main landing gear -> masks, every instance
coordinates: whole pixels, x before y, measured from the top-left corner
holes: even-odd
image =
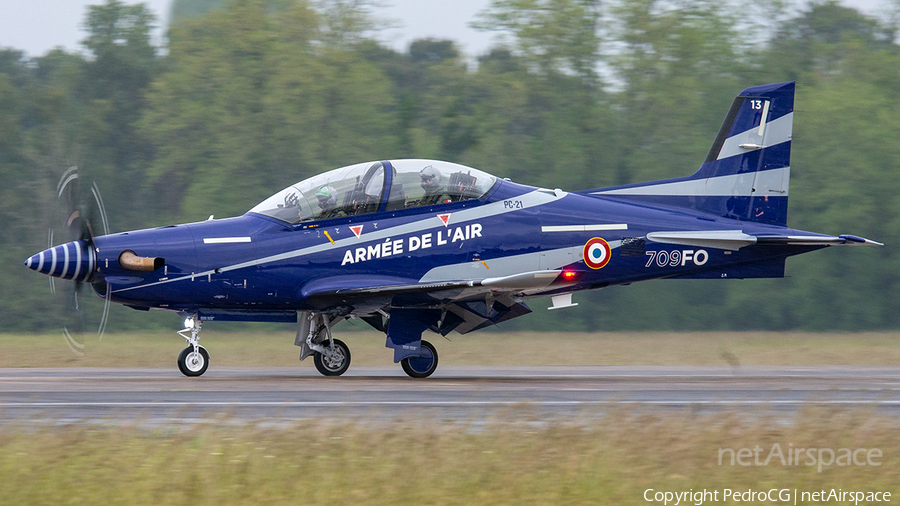
[[[405,358],[401,360],[401,366],[405,373],[411,377],[416,378],[425,378],[433,374],[437,367],[438,363],[438,355],[436,350],[430,342],[422,340],[421,345],[422,356]]]
[[[201,329],[201,322],[196,314],[185,319],[185,328],[177,332],[180,335],[187,341],[188,346],[181,351],[178,357],[177,362],[179,370],[186,376],[193,377],[200,376],[205,373],[209,365],[209,355],[206,349],[199,345],[199,333]],[[189,331],[191,335],[186,335]]]
[[[295,345],[301,347],[300,360],[312,356],[317,370],[324,376],[339,376],[345,373],[350,366],[351,356],[350,350],[346,344],[332,336],[331,328],[345,318],[345,314],[331,315],[303,311],[298,314],[298,330],[295,340]],[[438,355],[434,346],[429,342],[422,340],[419,349],[418,356],[410,356],[400,360],[401,367],[406,374],[414,378],[426,378],[434,373],[438,364]],[[384,325],[373,325],[376,329],[385,331]]]
[[[317,370],[324,376],[340,376],[349,368],[351,356],[350,351],[346,344],[339,340],[331,338],[329,332],[329,343],[324,346],[322,351],[314,351],[314,364]]]
[[[317,313],[301,312],[298,316],[298,331],[294,344],[301,347],[300,361],[312,355],[315,367],[323,376],[339,376],[346,372],[350,365],[351,357],[349,347],[343,342],[332,337],[331,330],[332,326],[344,318],[341,316],[331,316]]]

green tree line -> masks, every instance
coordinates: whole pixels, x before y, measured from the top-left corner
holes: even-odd
[[[113,232],[237,215],[288,184],[335,167],[368,160],[413,157],[451,160],[529,185],[575,190],[687,175],[699,167],[735,94],[750,85],[797,80],[789,226],[831,234],[854,233],[884,242],[887,247],[821,251],[789,260],[786,279],[733,281],[655,281],[575,295],[580,307],[506,322],[503,329],[627,330],[632,329],[896,329],[900,324],[900,258],[894,245],[900,243],[900,52],[892,19],[876,19],[832,1],[818,1],[792,14],[775,1],[753,4],[707,0],[611,0],[494,0],[478,18],[476,28],[498,32],[497,45],[472,60],[452,40],[416,39],[401,53],[379,38],[377,10],[371,0],[177,0],[164,47],[154,47],[149,36],[155,20],[145,5],[108,0],[87,10],[82,53],[55,50],[31,59],[14,49],[0,49],[0,288],[0,331],[47,330],[60,324],[58,297],[51,297],[47,279],[24,268],[21,261],[47,246],[48,230],[65,218],[55,188],[64,169],[77,165],[83,181],[95,181],[103,194]],[[115,308],[110,329],[173,326],[178,320]],[[537,300],[532,308],[544,312],[545,301]]]

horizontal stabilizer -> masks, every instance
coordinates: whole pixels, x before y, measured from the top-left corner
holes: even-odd
[[[743,247],[756,244],[757,240],[755,236],[745,234],[740,230],[722,230],[720,231],[689,231],[657,232],[647,233],[647,239],[654,242],[661,243],[729,250],[736,251]]]
[[[798,236],[755,236],[747,234],[740,230],[719,230],[717,231],[678,231],[652,232],[647,234],[647,240],[659,243],[711,248],[735,251],[750,245],[809,246],[857,245],[871,245],[884,246],[881,243],[853,235],[830,236],[820,235]]]

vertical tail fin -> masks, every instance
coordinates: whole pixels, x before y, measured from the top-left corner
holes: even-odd
[[[790,167],[790,160],[795,82],[788,82],[747,88],[737,96],[704,162],[696,173],[684,178],[635,184],[589,191],[589,194],[633,199],[689,208],[739,220],[786,225]]]

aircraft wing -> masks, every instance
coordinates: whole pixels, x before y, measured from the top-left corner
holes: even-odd
[[[347,308],[356,313],[378,313],[385,309],[442,307],[447,313],[439,329],[433,329],[445,335],[454,330],[462,334],[476,330],[529,313],[530,309],[517,295],[521,293],[562,288],[580,278],[580,273],[561,270],[541,270],[475,280],[455,280],[439,282],[374,284],[369,280],[369,286],[342,287],[328,287],[329,282],[317,283],[320,287],[309,291],[307,296],[311,303],[323,310],[330,308]],[[385,323],[378,314],[361,318],[377,329],[384,330]],[[343,278],[338,283],[346,286],[350,280]],[[366,282],[360,279],[361,285]]]
[[[660,243],[712,248],[736,251],[744,247],[752,245],[824,246],[845,245],[873,245],[884,246],[880,243],[853,235],[830,236],[822,235],[770,236],[762,235],[758,236],[746,234],[741,230],[721,230],[717,231],[676,231],[652,232],[647,234],[647,240]]]
[[[542,270],[522,273],[507,276],[486,278],[478,280],[462,280],[421,283],[407,283],[369,284],[360,278],[360,285],[370,284],[370,286],[363,286],[343,288],[314,288],[306,293],[307,297],[313,300],[317,300],[333,298],[358,298],[391,296],[415,293],[432,293],[453,290],[479,288],[501,292],[539,289],[548,287],[560,280],[564,270]],[[343,277],[340,284],[345,285],[350,281]]]

